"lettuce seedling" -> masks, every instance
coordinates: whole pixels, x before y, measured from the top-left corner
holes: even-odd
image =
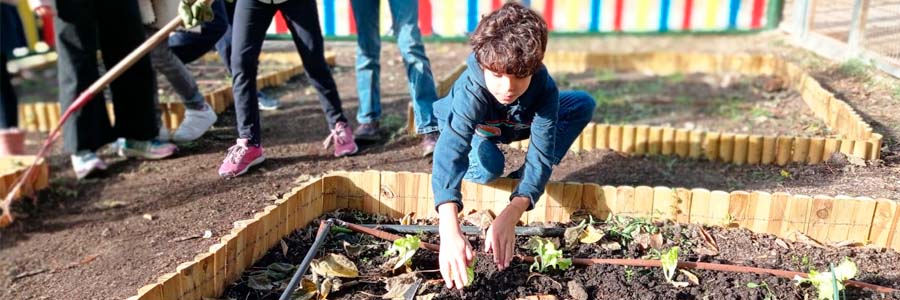
[[[539,238],[533,238],[530,244],[532,249],[537,255],[534,262],[530,268],[530,271],[534,271],[534,269],[538,269],[538,272],[544,273],[549,267],[553,267],[559,270],[566,270],[572,265],[572,259],[564,258],[562,250],[557,249],[557,246],[551,241]]]
[[[844,282],[851,279],[857,275],[858,269],[855,263],[846,258],[836,267],[832,268],[831,272],[819,272],[815,270],[811,270],[808,274],[808,278],[803,278],[799,276],[795,276],[795,280],[797,285],[808,283],[812,284],[817,290],[817,296],[819,300],[840,300],[840,293],[845,289]]]
[[[678,264],[678,259],[680,248],[676,246],[671,248],[664,254],[660,255],[660,261],[666,281],[670,283],[676,287],[685,287],[690,284],[686,282],[680,282],[674,281],[675,272],[676,272]]]
[[[392,269],[396,269],[402,266],[411,264],[410,260],[414,255],[419,247],[421,242],[420,238],[416,236],[406,235],[406,237],[395,240],[392,245],[384,254],[384,256],[389,256],[396,255],[396,262]]]

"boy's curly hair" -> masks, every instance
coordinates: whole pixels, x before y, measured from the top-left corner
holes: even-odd
[[[476,59],[481,66],[492,71],[523,77],[527,77],[540,68],[548,40],[548,28],[544,20],[534,11],[518,3],[508,2],[499,9],[485,16],[478,25],[470,39]]]

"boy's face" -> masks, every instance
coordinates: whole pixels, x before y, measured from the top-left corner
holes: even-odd
[[[485,83],[489,91],[501,104],[506,105],[512,104],[514,102],[528,89],[530,82],[532,76],[520,77],[513,75],[496,72],[483,68]]]

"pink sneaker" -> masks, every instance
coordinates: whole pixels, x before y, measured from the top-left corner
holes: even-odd
[[[219,175],[223,177],[230,178],[242,175],[251,167],[262,163],[265,159],[262,147],[248,145],[248,139],[238,139],[236,144],[228,149],[228,153],[218,171]]]
[[[333,140],[335,147],[334,154],[336,157],[340,157],[354,154],[359,150],[354,140],[350,126],[344,122],[339,122],[335,124],[335,128],[331,130],[331,134],[326,139],[323,144],[326,149],[327,149]]]

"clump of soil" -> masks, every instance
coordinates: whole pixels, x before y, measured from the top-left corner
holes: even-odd
[[[782,299],[815,299],[815,289],[805,285],[797,286],[789,279],[753,274],[690,270],[699,279],[699,283],[678,289],[666,281],[661,269],[609,265],[573,266],[566,270],[549,269],[546,273],[531,273],[528,264],[516,259],[507,270],[499,271],[489,254],[478,251],[473,284],[462,291],[447,290],[440,279],[436,253],[420,249],[412,259],[412,268],[423,281],[417,295],[435,294],[435,299],[512,299],[541,294],[557,295],[562,299],[767,299],[770,295]],[[590,225],[605,233],[604,238],[593,244],[567,243],[563,237],[548,237],[564,251],[564,257],[593,258],[636,258],[655,259],[672,247],[678,246],[681,250],[680,261],[708,262],[807,272],[813,269],[826,271],[830,262],[836,264],[846,257],[854,261],[860,270],[856,280],[900,289],[900,253],[884,249],[818,247],[808,243],[786,241],[770,235],[758,234],[742,229],[650,222],[641,219],[616,218]],[[329,294],[328,299],[376,299],[386,293],[384,280],[393,276],[384,266],[387,258],[381,255],[391,243],[366,235],[354,233],[337,233],[333,231],[320,250],[318,258],[330,253],[345,255],[356,264],[361,277],[342,281],[342,288]],[[242,276],[242,280],[229,286],[223,297],[229,299],[277,299],[283,289],[284,284],[275,284],[273,288],[265,290],[248,287],[249,275],[253,270],[262,270],[274,263],[299,264],[314,238],[318,222],[285,238],[289,250],[285,257],[282,247],[276,247]],[[393,220],[351,211],[338,211],[322,218],[335,217],[351,222],[374,223],[397,223]],[[849,286],[846,290],[848,299],[879,299],[900,297],[900,293],[886,295]],[[531,250],[523,248],[529,238],[518,237],[516,254],[528,256],[535,254]],[[424,242],[439,243],[439,236],[420,232],[419,236]],[[482,249],[483,239],[478,236],[468,236],[474,250]],[[530,224],[531,226],[570,227],[578,225],[574,223],[564,224]],[[358,253],[346,251],[345,243],[365,249]],[[622,234],[628,225],[643,228],[631,234]],[[686,274],[676,273],[675,281],[691,282]],[[704,232],[713,238],[712,244],[703,238]],[[748,288],[749,283],[766,287]]]

